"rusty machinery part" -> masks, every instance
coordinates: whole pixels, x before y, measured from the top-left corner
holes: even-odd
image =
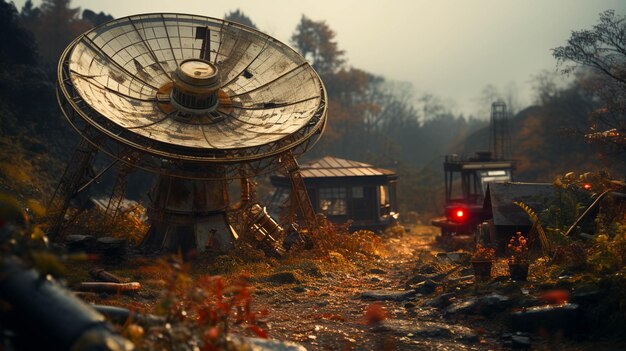
[[[288,151],[300,156],[319,139],[327,121],[326,91],[318,75],[304,58],[286,45],[260,32],[235,23],[202,16],[157,13],[120,18],[95,28],[74,40],[63,53],[59,62],[57,94],[60,105],[68,121],[87,141],[105,153],[135,167],[170,176],[194,179],[208,179],[211,175],[203,171],[207,167],[221,167],[226,178],[239,178],[238,167],[247,163],[254,174],[268,173],[277,169],[280,155]],[[134,152],[141,155],[135,159],[125,161],[122,156]],[[97,136],[102,136],[104,141],[96,141]]]
[[[257,203],[250,205],[247,211],[249,231],[253,236],[254,240],[265,253],[266,255],[280,258],[285,254],[285,250],[282,245],[278,240],[284,233],[284,229],[268,214],[266,210]]]
[[[257,197],[256,189],[257,185],[256,181],[254,179],[254,174],[251,170],[246,167],[241,167],[239,171],[240,173],[240,202],[241,200],[240,208],[244,209],[255,201]]]

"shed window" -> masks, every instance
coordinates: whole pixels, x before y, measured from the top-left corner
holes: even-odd
[[[347,194],[345,188],[321,188],[319,191],[319,200],[320,208],[321,212],[327,215],[347,215]]]

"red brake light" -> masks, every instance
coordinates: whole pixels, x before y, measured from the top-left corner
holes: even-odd
[[[456,219],[463,219],[465,217],[465,213],[463,209],[458,209],[454,211],[454,212]]]

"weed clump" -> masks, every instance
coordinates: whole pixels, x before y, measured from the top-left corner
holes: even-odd
[[[228,337],[232,330],[267,339],[267,332],[260,325],[259,319],[267,315],[267,311],[253,311],[251,307],[251,293],[248,283],[248,278],[244,276],[229,280],[221,276],[202,276],[194,280],[189,273],[189,266],[175,259],[161,260],[158,265],[165,275],[165,286],[154,311],[165,318],[166,324],[150,327],[144,331],[128,330],[132,324],[123,327],[123,334],[132,334],[138,350],[166,349],[171,350],[225,350],[236,349],[236,344]]]

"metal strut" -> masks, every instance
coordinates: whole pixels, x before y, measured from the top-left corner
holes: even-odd
[[[319,229],[319,225],[316,214],[311,203],[306,187],[297,162],[292,153],[289,151],[280,156],[279,162],[285,169],[288,173],[291,185],[291,200],[292,208],[297,206],[299,208],[309,232],[317,232]]]
[[[110,198],[104,213],[103,222],[104,226],[102,228],[103,233],[110,233],[113,229],[118,212],[122,201],[124,197],[128,181],[128,177],[133,170],[133,167],[126,163],[120,161],[118,168],[118,173],[111,194]]]
[[[80,185],[84,183],[83,179],[87,175],[89,167],[98,150],[94,145],[83,138],[81,138],[70,160],[67,164],[66,168],[56,189],[48,205],[47,212],[47,217],[49,225],[49,229],[48,236],[52,239],[56,239],[59,235],[63,225],[63,221],[71,200],[77,194]]]

